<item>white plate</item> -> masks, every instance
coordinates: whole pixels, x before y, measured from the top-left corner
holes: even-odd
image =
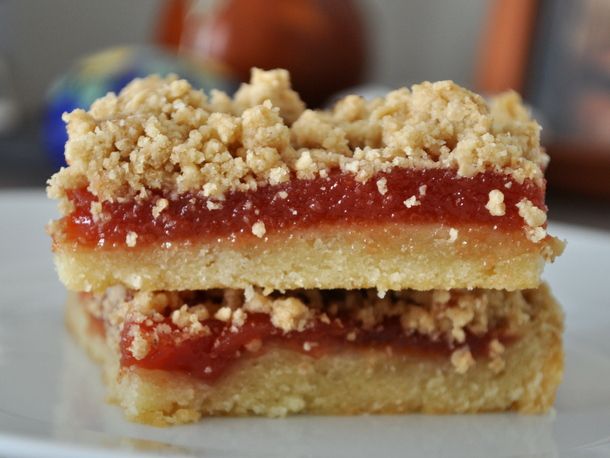
[[[545,274],[567,314],[566,351],[566,372],[553,413],[543,416],[522,416],[515,414],[495,414],[464,416],[428,416],[296,417],[284,419],[208,419],[197,424],[163,429],[128,423],[122,417],[119,408],[104,403],[104,391],[97,368],[72,341],[64,330],[62,319],[65,293],[52,268],[49,240],[41,227],[55,215],[54,204],[46,201],[41,192],[0,194],[0,456],[105,457],[159,454],[181,456],[332,456],[336,457],[407,456],[453,456],[457,457],[522,456],[610,456],[610,234],[557,224],[552,226],[552,232],[569,240],[567,251]]]

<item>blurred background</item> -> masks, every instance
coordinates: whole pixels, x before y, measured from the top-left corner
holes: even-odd
[[[552,159],[548,172],[550,216],[556,219],[610,229],[610,0],[131,0],[0,0],[0,188],[40,188],[63,161],[63,145],[67,137],[60,115],[77,107],[87,108],[91,102],[108,91],[117,91],[134,77],[153,73],[176,73],[203,89],[219,88],[231,93],[248,77],[248,69],[254,65],[264,68],[285,67],[291,71],[294,84],[310,107],[324,107],[341,94],[357,91],[368,97],[423,80],[450,79],[486,95],[513,88],[522,94],[544,126],[543,141]]]

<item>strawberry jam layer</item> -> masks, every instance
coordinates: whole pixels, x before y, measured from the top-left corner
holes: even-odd
[[[122,202],[104,202],[102,206],[104,216],[95,221],[91,213],[91,204],[97,199],[84,188],[69,191],[68,196],[74,207],[73,212],[62,219],[63,239],[85,246],[111,247],[124,246],[127,234],[131,232],[138,233],[137,245],[197,239],[216,239],[221,237],[252,236],[252,225],[258,222],[264,222],[267,235],[277,231],[311,227],[322,223],[339,224],[366,224],[383,222],[459,224],[496,226],[500,229],[514,230],[523,226],[523,220],[518,214],[516,204],[523,198],[529,199],[536,206],[544,209],[544,187],[527,180],[520,184],[501,174],[488,172],[469,178],[458,176],[454,170],[394,168],[390,173],[381,173],[363,183],[356,181],[353,175],[335,171],[325,178],[319,177],[310,180],[294,179],[282,184],[263,186],[254,191],[226,193],[224,202],[215,202],[198,194],[186,193],[172,199],[160,193],[150,195],[147,199]],[[506,208],[505,216],[492,216],[486,207],[490,191],[496,189],[503,191]],[[155,203],[162,197],[168,199],[169,205],[155,218],[152,213]],[[405,206],[405,200],[412,198],[413,205]]]
[[[316,359],[330,353],[348,349],[354,350],[376,348],[384,351],[408,353],[422,357],[448,357],[454,349],[449,343],[417,334],[406,335],[397,317],[386,318],[380,326],[366,330],[357,323],[342,319],[335,319],[327,323],[317,320],[305,330],[286,333],[272,325],[268,314],[251,313],[240,328],[231,328],[230,324],[214,319],[207,319],[201,323],[209,328],[209,333],[196,336],[186,336],[168,319],[162,322],[148,323],[127,322],[121,333],[121,364],[125,367],[133,366],[141,368],[183,372],[210,383],[215,382],[241,358],[247,355],[254,356],[262,354],[271,344],[307,354]],[[494,338],[508,345],[514,338],[503,333],[501,327],[480,337],[467,333],[466,342],[473,356],[487,356],[489,344]],[[150,348],[146,356],[139,360],[134,358],[130,350],[134,333],[132,327],[139,327]],[[155,332],[154,328],[164,324],[171,328],[171,332]]]

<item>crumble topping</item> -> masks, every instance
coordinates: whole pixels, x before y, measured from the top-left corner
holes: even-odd
[[[126,243],[128,247],[135,247],[137,243],[138,234],[132,231],[131,231],[127,233],[126,238]]]
[[[260,221],[259,221],[252,225],[252,233],[259,238],[265,237],[264,236],[266,232],[266,228],[264,223]]]
[[[411,208],[417,206],[418,206],[422,203],[417,199],[418,198],[414,195],[410,197],[403,202],[406,208]]]
[[[504,195],[499,189],[495,189],[490,191],[488,201],[485,206],[492,216],[501,216],[505,215],[506,209],[504,202]]]
[[[427,189],[427,185],[423,184],[425,185],[421,185],[418,189],[419,195],[423,197],[424,196],[426,195]]]
[[[546,212],[535,206],[532,202],[527,199],[522,199],[517,205],[519,214],[524,220],[528,227],[525,227],[525,233],[529,240],[535,243],[539,242],[545,238],[547,234],[546,230],[544,226],[547,219]]]
[[[464,374],[476,363],[472,355],[468,346],[459,348],[452,353],[450,358],[451,362],[455,368],[456,372],[460,374]]]
[[[165,210],[169,205],[169,204],[168,200],[164,198],[159,198],[156,202],[153,208],[152,209],[152,214],[154,219],[158,218],[164,209]]]
[[[226,322],[230,320],[231,320],[232,314],[232,310],[230,307],[226,306],[221,308],[214,314],[214,318],[218,319],[218,320]]]
[[[182,329],[188,329],[189,332],[193,334],[197,334],[204,330],[204,326],[200,322],[209,318],[209,313],[206,307],[201,305],[197,305],[189,308],[187,305],[182,305],[179,309],[175,310],[171,313],[171,317],[172,323]]]
[[[385,195],[386,194],[388,190],[387,185],[387,179],[384,177],[376,181],[376,184],[378,191],[381,195]]]
[[[208,210],[217,210],[222,208],[222,204],[219,202],[215,202],[211,200],[207,200],[206,202],[206,206]]]
[[[89,111],[78,109],[64,116],[69,136],[65,151],[68,165],[49,180],[48,196],[66,201],[66,190],[85,187],[102,202],[148,196],[150,191],[161,190],[171,193],[197,192],[221,201],[226,191],[248,191],[267,184],[279,184],[291,179],[308,179],[319,175],[325,177],[332,168],[353,174],[358,181],[365,181],[394,167],[451,168],[464,177],[490,170],[505,174],[519,182],[529,178],[540,184],[547,157],[539,145],[539,125],[532,120],[517,94],[508,92],[487,104],[482,98],[449,81],[427,82],[391,92],[384,97],[368,101],[356,96],[348,96],[326,111],[307,110],[296,92],[291,89],[288,72],[282,70],[264,71],[253,69],[251,83],[242,85],[233,98],[215,90],[208,96],[175,76],[154,76],[134,80],[117,95],[110,93],[93,103]],[[65,202],[61,204],[63,212],[69,208]]]
[[[130,336],[132,337],[132,341],[129,348],[130,351],[135,358],[139,360],[143,359],[148,353],[150,349],[150,343],[148,339],[144,338],[139,328],[132,327],[130,330]]]
[[[499,341],[497,339],[493,339],[489,345],[489,356],[491,360],[488,364],[489,368],[496,373],[501,372],[505,367],[505,362],[502,356],[504,354],[505,348],[503,344]]]
[[[83,294],[85,306],[94,316],[103,318],[107,325],[107,333],[117,338],[126,322],[144,323],[152,327],[154,333],[175,335],[178,343],[193,336],[209,334],[210,330],[204,321],[212,317],[228,324],[233,333],[246,323],[249,313],[264,313],[269,315],[271,323],[284,333],[303,331],[318,321],[329,324],[335,322],[342,326],[343,319],[357,324],[358,328],[345,335],[346,342],[355,342],[361,330],[378,330],[386,318],[397,317],[404,333],[423,336],[435,342],[446,342],[453,350],[450,359],[458,372],[467,370],[475,362],[467,346],[467,335],[483,336],[501,326],[506,335],[518,336],[521,329],[529,323],[532,313],[527,291],[474,290],[390,291],[381,299],[375,290],[297,290],[284,293],[264,291],[251,287],[244,290],[218,290],[183,292],[142,292],[128,290],[122,287],[114,287],[101,294]],[[136,359],[145,358],[151,346],[135,327],[130,327],[132,341],[130,350]],[[488,345],[489,365],[496,371],[502,371],[504,346],[495,338]],[[258,351],[264,343],[253,341],[247,351]],[[177,331],[165,323],[166,318],[170,319]],[[312,349],[318,343],[313,339],[309,344]]]

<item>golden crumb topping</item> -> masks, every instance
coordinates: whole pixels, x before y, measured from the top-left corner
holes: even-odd
[[[488,201],[485,206],[492,216],[501,216],[505,215],[506,207],[504,201],[504,196],[503,192],[497,189],[491,190],[488,195]]]
[[[508,335],[518,336],[521,329],[530,322],[532,313],[527,291],[472,290],[388,291],[381,299],[375,290],[297,290],[284,293],[265,291],[250,287],[243,290],[216,290],[192,292],[137,292],[114,286],[102,294],[86,294],[85,304],[93,315],[104,320],[109,328],[108,332],[117,339],[125,322],[154,324],[154,332],[167,333],[172,331],[165,322],[168,318],[180,331],[177,338],[183,340],[192,336],[207,335],[210,331],[204,320],[212,318],[225,322],[234,333],[245,324],[249,314],[262,313],[269,315],[272,324],[284,333],[304,331],[317,322],[356,323],[357,327],[344,338],[349,342],[355,340],[360,332],[379,329],[389,317],[397,318],[405,334],[423,336],[433,341],[446,342],[453,350],[450,360],[461,374],[475,363],[468,347],[467,336],[483,336],[500,327]],[[144,359],[149,348],[148,343],[138,332],[139,327],[130,327],[133,331],[130,351],[136,359]],[[504,348],[497,339],[491,339],[487,353],[494,370],[500,371],[503,367],[502,355]],[[263,342],[253,342],[251,347],[259,349]],[[313,349],[318,343],[313,339],[307,346]]]
[[[69,136],[65,151],[68,166],[49,179],[48,195],[65,201],[65,190],[85,186],[102,201],[145,196],[153,189],[170,193],[198,192],[222,201],[224,193],[233,190],[248,191],[267,184],[278,184],[294,178],[303,179],[327,175],[330,169],[339,169],[363,182],[394,167],[454,168],[460,176],[470,176],[489,170],[507,174],[519,182],[530,178],[540,183],[547,157],[539,145],[539,126],[529,115],[517,94],[507,93],[487,104],[483,98],[449,81],[427,82],[391,92],[384,97],[367,101],[357,96],[347,96],[329,110],[314,111],[306,109],[298,94],[291,89],[288,73],[284,70],[265,71],[253,69],[251,83],[242,85],[233,98],[215,90],[208,96],[175,76],[154,76],[134,80],[117,95],[111,93],[93,103],[89,111],[78,109],[64,116]],[[158,215],[164,208],[162,200],[153,212]],[[381,181],[378,188],[382,194],[385,188]]]
[[[407,208],[411,208],[417,206],[418,206],[422,203],[417,199],[418,198],[414,195],[404,201],[403,203]]]
[[[475,363],[475,361],[472,355],[468,346],[464,346],[453,351],[450,358],[451,362],[454,366],[457,373],[462,374],[466,373]]]
[[[254,235],[260,238],[264,237],[266,233],[266,229],[265,224],[261,221],[257,221],[257,222],[253,224],[251,230]]]
[[[547,216],[545,211],[535,206],[532,202],[527,199],[523,199],[516,204],[519,214],[524,220],[526,224],[525,231],[526,235],[532,242],[537,243],[544,239],[548,235],[544,226],[547,220]]]

